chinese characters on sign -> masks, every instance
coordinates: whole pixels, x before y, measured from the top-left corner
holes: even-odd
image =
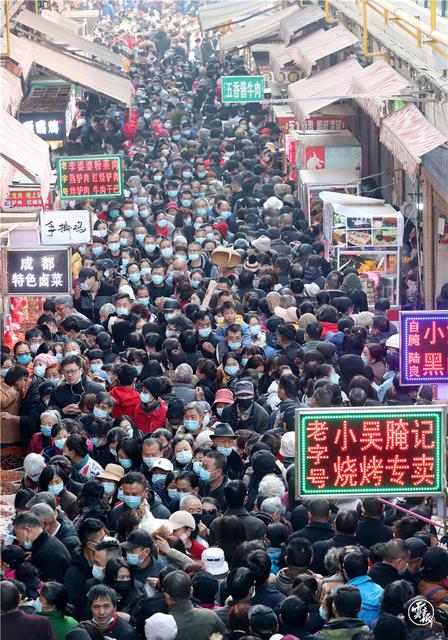
[[[42,207],[42,199],[39,189],[21,188],[17,188],[10,190],[9,194],[3,205],[3,210],[18,209],[30,211],[39,211]]]
[[[357,410],[297,410],[298,474],[298,493],[302,496],[320,495],[324,496],[341,495],[352,496],[372,493],[389,494],[437,493],[443,491],[444,439],[444,408],[424,407],[417,409],[407,410],[403,408],[392,410],[361,411]]]
[[[55,114],[47,115],[43,114],[25,114],[21,116],[23,124],[34,133],[45,140],[61,140],[65,138],[65,120],[63,116],[59,117],[55,117]]]
[[[400,350],[401,364],[400,369],[401,383],[405,385],[416,385],[428,383],[448,383],[448,312],[402,312],[400,317],[401,323],[401,346]]]
[[[58,186],[60,197],[64,199],[114,197],[119,197],[123,195],[121,155],[116,155],[98,156],[60,157],[56,158],[57,164]]]
[[[222,102],[227,104],[230,103],[238,103],[259,102],[264,99],[265,83],[265,78],[262,76],[223,76],[221,86]]]
[[[63,245],[85,243],[91,242],[90,212],[86,210],[74,211],[50,211],[42,212],[40,216],[40,223],[41,241],[43,245]]]
[[[7,293],[13,295],[37,295],[42,296],[69,293],[71,285],[70,270],[70,249],[38,250],[18,250],[8,249],[7,254]]]

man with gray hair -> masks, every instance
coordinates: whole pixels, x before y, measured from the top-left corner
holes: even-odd
[[[266,298],[266,302],[270,311],[272,315],[274,312],[275,307],[281,306],[280,305],[280,301],[281,297],[279,293],[276,291],[272,291],[267,294]]]
[[[55,306],[55,316],[58,321],[64,320],[70,318],[76,319],[81,329],[86,329],[92,325],[92,321],[74,308],[74,303],[72,295],[62,295],[54,298]]]
[[[34,513],[39,519],[42,529],[62,542],[69,552],[72,553],[74,549],[80,546],[80,541],[76,533],[76,530],[74,526],[68,519],[58,518],[56,513],[49,504],[42,502],[31,507],[30,512]]]
[[[274,522],[280,522],[282,517],[285,512],[285,507],[281,502],[280,498],[276,497],[265,498],[262,503],[260,508],[260,512],[268,514]]]
[[[274,194],[278,199],[283,199],[284,196],[287,195],[291,194],[292,190],[290,185],[282,183],[279,183],[274,185],[274,190],[273,188]]]
[[[175,385],[174,392],[183,402],[187,404],[195,401],[195,391],[193,385],[193,369],[188,363],[183,363],[178,365],[175,371]]]
[[[114,305],[111,303],[107,303],[103,305],[102,305],[99,310],[99,322],[102,324],[112,315],[116,313],[116,309]]]

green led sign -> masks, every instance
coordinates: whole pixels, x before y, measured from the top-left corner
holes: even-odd
[[[302,497],[316,497],[378,495],[440,494],[444,491],[445,465],[445,413],[443,407],[423,406],[422,407],[374,408],[368,410],[355,408],[331,409],[297,409],[296,414],[296,494]]]
[[[93,156],[60,157],[56,158],[57,172],[57,180],[59,196],[63,200],[94,198],[106,198],[121,197],[123,193],[122,168],[122,159],[120,155],[97,155]]]

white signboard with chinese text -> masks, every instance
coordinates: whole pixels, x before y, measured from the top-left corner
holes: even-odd
[[[41,243],[44,245],[56,245],[61,246],[74,244],[87,243],[91,242],[91,215],[89,211],[85,210],[74,211],[49,211],[41,212],[40,217],[40,225]]]

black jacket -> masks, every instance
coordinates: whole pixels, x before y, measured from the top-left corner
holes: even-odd
[[[107,629],[103,630],[104,635],[107,637],[113,638],[117,640],[137,640],[137,635],[135,631],[130,624],[121,618],[122,617],[117,616],[114,622]]]
[[[44,616],[29,614],[19,610],[15,610],[1,615],[1,633],[3,638],[14,638],[14,640],[28,640],[31,638],[34,640],[55,640],[55,636],[49,619]]]
[[[396,568],[389,564],[382,562],[377,562],[371,568],[368,573],[369,577],[377,584],[384,588],[389,584],[395,581],[400,579],[400,575]]]
[[[201,498],[206,497],[211,497],[216,499],[219,504],[219,508],[221,512],[225,511],[227,505],[224,498],[224,489],[228,482],[228,479],[225,475],[223,482],[220,486],[213,490],[210,489],[209,484],[203,481],[199,481],[199,495]]]
[[[245,540],[249,541],[258,539],[263,541],[266,530],[265,524],[259,519],[253,516],[243,507],[239,509],[227,509],[222,516],[228,516],[232,515],[237,516],[243,526],[245,533]],[[210,525],[210,544],[213,546],[216,542],[216,530],[219,526],[218,519],[217,517]]]
[[[69,603],[75,608],[75,618],[79,620],[85,620],[91,617],[86,597],[87,593],[86,586],[87,581],[92,577],[92,568],[82,553],[81,548],[77,548],[73,553],[70,565],[66,572],[63,583],[67,590]]]
[[[309,522],[305,527],[295,532],[290,536],[289,541],[299,537],[308,539],[312,544],[319,541],[325,541],[330,539],[334,537],[334,529],[329,522],[324,523],[318,522]]]
[[[222,414],[222,422],[230,424],[235,431],[238,429],[248,429],[261,434],[268,430],[270,426],[269,415],[263,407],[254,401],[247,421],[238,417],[237,406],[235,402],[225,407]]]
[[[326,554],[329,549],[334,547],[339,548],[346,546],[358,546],[362,551],[366,551],[365,549],[356,543],[356,539],[352,536],[336,534],[333,538],[326,540],[316,542],[312,545],[313,553],[313,559],[310,568],[313,571],[322,575],[328,575],[324,565],[324,559]]]
[[[50,404],[55,405],[61,410],[70,404],[75,403],[79,403],[80,399],[83,394],[92,394],[96,395],[105,389],[99,384],[90,380],[84,375],[82,375],[81,380],[77,383],[73,385],[70,385],[65,382],[58,384],[52,392],[50,400]]]
[[[80,541],[77,535],[76,530],[73,524],[67,520],[59,521],[60,527],[54,537],[61,541],[69,552],[71,554],[76,548],[80,546]]]
[[[226,474],[229,480],[242,480],[245,472],[245,465],[240,456],[233,450],[227,458],[227,465]]]
[[[392,528],[384,524],[381,520],[374,518],[364,517],[362,521],[360,521],[356,535],[357,542],[367,548],[369,548],[376,543],[383,542],[387,542],[392,539]]]
[[[115,287],[102,281],[94,298],[88,291],[81,291],[80,297],[74,301],[74,305],[75,309],[93,321],[91,322],[99,323],[100,318],[99,313],[100,308],[105,304],[114,302],[117,291],[116,287]]]
[[[62,542],[55,537],[50,536],[45,530],[33,541],[31,555],[31,562],[40,572],[40,578],[45,582],[53,580],[62,583],[64,579],[64,575],[70,564],[70,554]]]

